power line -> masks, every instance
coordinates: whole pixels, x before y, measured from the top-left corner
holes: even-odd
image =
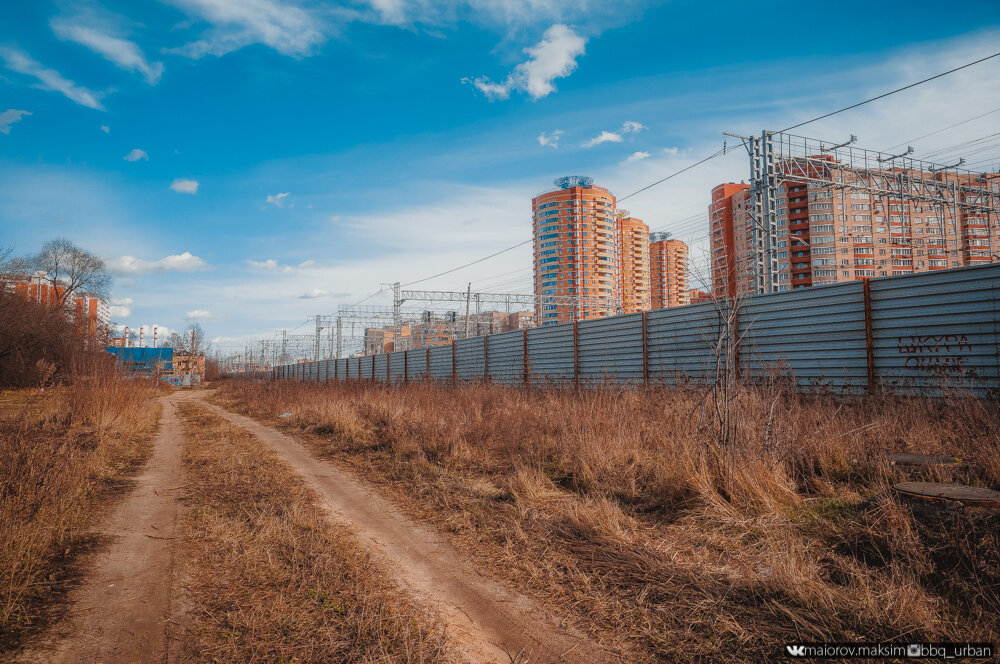
[[[629,198],[671,179],[708,161],[726,153],[730,149],[724,146],[723,148],[712,154],[694,163],[640,189],[616,200],[617,204]]]
[[[404,284],[401,286],[408,286],[426,281],[455,272],[479,263],[507,252],[530,243],[534,242],[534,237],[523,242],[519,243],[490,255],[463,265],[437,274]]]
[[[906,90],[972,66],[993,58],[1000,56],[1000,51],[993,54],[927,78],[893,90],[837,110],[811,119],[783,129],[779,133],[783,133],[834,115],[841,113]]]
[[[1000,111],[1000,107],[982,114],[967,119],[942,128],[919,137],[913,138],[903,142],[884,149],[883,152],[887,152],[896,148],[901,147],[943,132],[948,130],[973,121]]]

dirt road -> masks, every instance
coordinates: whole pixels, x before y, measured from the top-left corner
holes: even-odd
[[[182,429],[176,414],[176,402],[191,397],[188,393],[178,393],[162,399],[161,428],[153,443],[153,454],[129,495],[112,512],[96,533],[110,539],[110,544],[91,555],[83,564],[89,569],[86,580],[69,594],[70,613],[17,660],[22,662],[89,663],[117,664],[166,661],[174,552],[174,541],[181,476]]]
[[[346,523],[385,560],[396,579],[413,593],[417,601],[437,611],[448,626],[451,643],[467,661],[474,663],[521,664],[615,662],[615,657],[598,649],[589,639],[566,628],[528,599],[479,574],[431,529],[415,523],[349,473],[311,455],[294,439],[245,417],[205,404],[219,415],[254,434],[297,471],[322,500],[332,517]],[[38,662],[124,664],[171,661],[170,628],[172,603],[177,604],[174,574],[175,535],[180,495],[183,491],[181,453],[185,439],[175,408],[181,400],[204,398],[203,392],[184,392],[164,398],[161,429],[154,441],[154,453],[131,493],[114,510],[98,531],[112,542],[83,563],[91,569],[84,583],[70,593],[71,612],[16,661],[34,664]]]
[[[440,611],[443,619],[448,623],[453,643],[472,663],[487,663],[614,662],[616,657],[601,650],[587,638],[560,625],[529,599],[513,593],[478,573],[435,533],[411,520],[356,478],[329,462],[316,458],[291,437],[246,417],[209,405],[219,415],[248,430],[275,450],[277,454],[299,472],[322,498],[327,508],[367,540],[385,557],[401,583],[413,591],[418,599]]]

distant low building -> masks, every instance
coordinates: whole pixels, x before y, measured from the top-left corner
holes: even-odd
[[[173,357],[173,375],[192,375],[203,376],[205,372],[205,357],[203,353],[192,353],[185,351],[175,351]]]
[[[171,348],[153,348],[109,346],[105,350],[115,356],[118,365],[133,374],[141,374],[145,376],[168,376],[174,373],[173,359],[175,351]]]
[[[714,298],[712,293],[697,289],[691,289],[689,292],[689,298],[690,304],[695,304],[707,302],[711,302]]]
[[[522,311],[508,314],[502,331],[512,331],[532,328],[536,327],[536,322],[534,314],[528,311]]]

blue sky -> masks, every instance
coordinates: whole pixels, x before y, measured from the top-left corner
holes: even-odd
[[[939,3],[836,3],[730,4],[694,2],[558,2],[554,0],[383,0],[340,4],[299,0],[167,0],[161,3],[12,1],[0,8],[0,241],[26,254],[51,237],[65,236],[105,257],[116,273],[114,320],[177,329],[196,319],[223,345],[297,326],[308,316],[359,300],[389,281],[412,281],[497,251],[530,237],[530,199],[562,174],[586,174],[623,196],[721,147],[722,131],[751,132],[784,126],[1000,50],[996,1],[966,3],[960,11],[941,11]],[[801,130],[805,135],[835,139],[858,133],[860,144],[877,150],[1000,108],[1000,58]],[[736,152],[631,199],[624,206],[655,228],[673,231],[704,254],[705,210],[711,185],[746,178],[747,160]],[[531,291],[530,253],[528,247],[424,284],[429,288]],[[920,153],[992,133],[1000,112],[913,143]]]

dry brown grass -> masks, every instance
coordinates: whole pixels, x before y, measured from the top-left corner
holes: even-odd
[[[58,599],[79,574],[75,566],[78,554],[96,543],[88,530],[98,521],[108,503],[128,489],[129,480],[147,459],[160,408],[151,399],[158,388],[143,381],[123,381],[109,371],[99,371],[73,385],[40,390],[26,390],[0,393],[0,653],[16,648],[26,635],[47,623],[61,609]]]
[[[182,620],[182,662],[446,662],[444,629],[425,612],[412,607],[346,527],[331,524],[317,499],[295,472],[250,434],[195,404],[182,402],[179,410],[187,432],[183,458],[187,491],[182,553],[187,614]]]
[[[911,474],[887,463],[887,454],[899,451],[955,454],[973,460],[960,468],[923,473],[929,477],[997,488],[1000,483],[1000,412],[996,404],[968,399],[930,400],[877,396],[853,400],[789,392],[781,384],[741,389],[731,404],[737,444],[725,447],[715,404],[697,390],[524,390],[485,385],[453,388],[418,383],[390,389],[380,385],[227,382],[216,397],[223,405],[300,432],[321,452],[341,459],[384,487],[406,509],[436,522],[485,569],[575,616],[603,640],[625,649],[634,661],[756,661],[776,659],[784,643],[814,640],[991,640],[1000,632],[1000,516],[971,510],[922,516],[894,499],[888,487]]]

